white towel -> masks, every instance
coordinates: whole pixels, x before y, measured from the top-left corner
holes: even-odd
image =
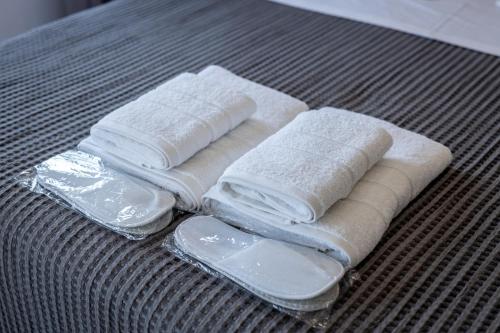
[[[102,157],[106,162],[119,169],[149,181],[176,194],[178,199],[176,207],[192,211],[201,209],[202,196],[210,187],[214,185],[227,167],[238,158],[289,122],[299,113],[308,109],[307,105],[299,100],[283,93],[240,77],[218,66],[209,66],[197,75],[205,80],[218,83],[232,89],[243,92],[255,101],[257,105],[257,110],[251,117],[236,128],[207,147],[179,166],[168,170],[152,170],[136,166],[96,146],[91,138],[80,142],[79,149]]]
[[[400,128],[390,123],[367,116],[333,108],[327,108],[329,112],[340,117],[348,116],[365,123],[383,127],[393,137],[393,145],[379,162],[364,175],[347,198],[334,204],[317,223],[288,225],[274,223],[267,220],[259,220],[236,211],[229,201],[221,193],[220,186],[214,186],[205,196],[204,204],[205,212],[216,215],[231,223],[268,237],[292,242],[325,250],[348,266],[355,266],[371,252],[381,238],[392,219],[438,175],[448,166],[452,158],[451,152],[445,146],[418,134]]]
[[[208,81],[194,74],[184,73],[170,80],[135,100],[112,112],[99,121],[91,130],[91,136],[95,144],[114,155],[137,165],[157,169],[169,169],[184,162],[193,155],[237,126],[255,112],[256,106],[254,101],[246,95],[212,81]]]
[[[392,138],[385,130],[374,124],[364,124],[349,116],[332,113],[326,110],[301,113],[290,123],[229,166],[219,180],[222,194],[239,210],[260,219],[289,224],[295,222],[312,223],[321,217],[332,204],[347,196],[362,176],[379,160],[392,144]]]

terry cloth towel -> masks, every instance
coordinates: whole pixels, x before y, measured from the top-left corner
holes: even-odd
[[[174,244],[183,254],[195,259],[224,275],[258,296],[274,304],[290,309],[304,311],[313,311],[328,307],[335,301],[339,293],[339,281],[344,275],[344,268],[338,261],[320,252],[310,248],[266,238],[240,231],[210,216],[196,216],[188,219],[180,224],[176,229],[174,235]]]
[[[170,80],[135,100],[121,107],[107,115],[91,128],[91,136],[94,142],[103,149],[131,163],[149,168],[162,169],[169,169],[184,162],[193,155],[237,126],[255,112],[256,108],[255,102],[247,96],[212,81],[208,82],[201,77],[194,74],[184,73]]]
[[[362,176],[379,160],[392,144],[391,136],[383,129],[375,124],[366,124],[348,115],[338,115],[325,110],[302,113],[290,123],[229,166],[219,180],[221,192],[234,207],[246,214],[278,223],[312,223],[321,217],[332,204],[347,196]]]
[[[326,108],[333,116],[350,117],[364,123],[382,127],[392,136],[393,144],[380,161],[363,176],[346,199],[339,201],[332,206],[318,222],[307,224],[277,224],[264,219],[258,219],[235,210],[230,200],[221,193],[220,186],[215,186],[205,195],[204,208],[206,213],[213,214],[231,223],[268,237],[292,242],[324,250],[348,266],[355,266],[371,252],[381,238],[393,218],[437,176],[450,164],[452,156],[448,148],[421,135],[400,128],[390,123],[372,117],[334,108]]]
[[[299,113],[308,109],[307,105],[301,101],[288,95],[270,88],[240,77],[218,66],[209,66],[197,75],[209,82],[213,82],[238,91],[242,92],[254,100],[257,105],[257,111],[248,119],[239,126],[197,153],[191,158],[179,166],[168,170],[155,170],[143,168],[126,161],[96,145],[92,138],[80,142],[79,149],[100,156],[104,161],[117,168],[153,183],[176,194],[177,200],[176,207],[190,211],[200,210],[202,201],[202,195],[207,192],[209,188],[215,184],[224,171],[229,165],[269,136],[291,121]]]

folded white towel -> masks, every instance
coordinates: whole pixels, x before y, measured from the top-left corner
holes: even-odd
[[[80,149],[99,156],[114,167],[149,181],[176,194],[178,198],[177,207],[188,210],[197,210],[201,208],[202,196],[213,185],[229,165],[263,140],[291,121],[297,114],[308,109],[307,105],[299,100],[283,93],[240,77],[218,66],[210,66],[197,75],[204,79],[244,93],[254,100],[257,105],[257,110],[251,117],[236,128],[207,147],[179,166],[168,170],[155,170],[143,168],[128,162],[101,148],[90,139],[86,139],[79,144]]]
[[[184,73],[170,80],[132,102],[125,105],[110,113],[91,128],[91,136],[95,144],[107,151],[131,163],[141,166],[158,169],[169,169],[184,162],[193,155],[237,126],[256,111],[256,103],[248,96],[212,81],[208,81],[197,75],[188,73]]]
[[[393,137],[393,145],[378,163],[364,175],[347,198],[334,204],[317,223],[287,225],[274,223],[264,219],[258,220],[235,210],[228,199],[221,194],[220,186],[215,186],[205,195],[204,206],[206,213],[214,214],[234,224],[271,238],[289,241],[325,250],[348,266],[355,266],[370,253],[381,238],[392,219],[438,175],[448,166],[452,158],[451,152],[445,146],[418,134],[400,128],[390,123],[367,116],[333,108],[327,108],[329,112],[340,117],[350,117],[364,123],[383,127]]]
[[[219,180],[222,194],[229,200],[234,207],[246,214],[278,223],[291,223],[295,222],[312,223],[322,216],[332,204],[347,196],[361,177],[377,162],[390,147],[392,143],[391,137],[385,130],[374,124],[364,124],[349,116],[332,113],[326,110],[303,113],[297,116],[292,122],[247,153],[227,168]]]

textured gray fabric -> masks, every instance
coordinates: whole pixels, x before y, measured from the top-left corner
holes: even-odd
[[[500,235],[499,224],[500,58],[373,26],[260,1],[180,1],[116,1],[65,19],[0,44],[0,328],[2,332],[134,331],[307,330],[308,326],[281,313],[246,292],[179,261],[160,247],[164,232],[144,241],[133,242],[95,225],[46,198],[15,186],[10,178],[25,169],[75,145],[88,134],[90,126],[107,113],[181,71],[197,71],[209,64],[219,64],[247,78],[287,92],[314,107],[330,105],[376,116],[425,135],[450,147],[455,157],[451,166],[399,215],[376,250],[359,267],[360,278],[334,308],[332,330],[359,331],[365,330],[414,331],[496,331],[500,324]]]

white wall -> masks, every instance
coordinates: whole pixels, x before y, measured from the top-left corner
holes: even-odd
[[[35,27],[63,16],[64,12],[63,0],[0,0],[0,40],[4,39],[29,30]]]

